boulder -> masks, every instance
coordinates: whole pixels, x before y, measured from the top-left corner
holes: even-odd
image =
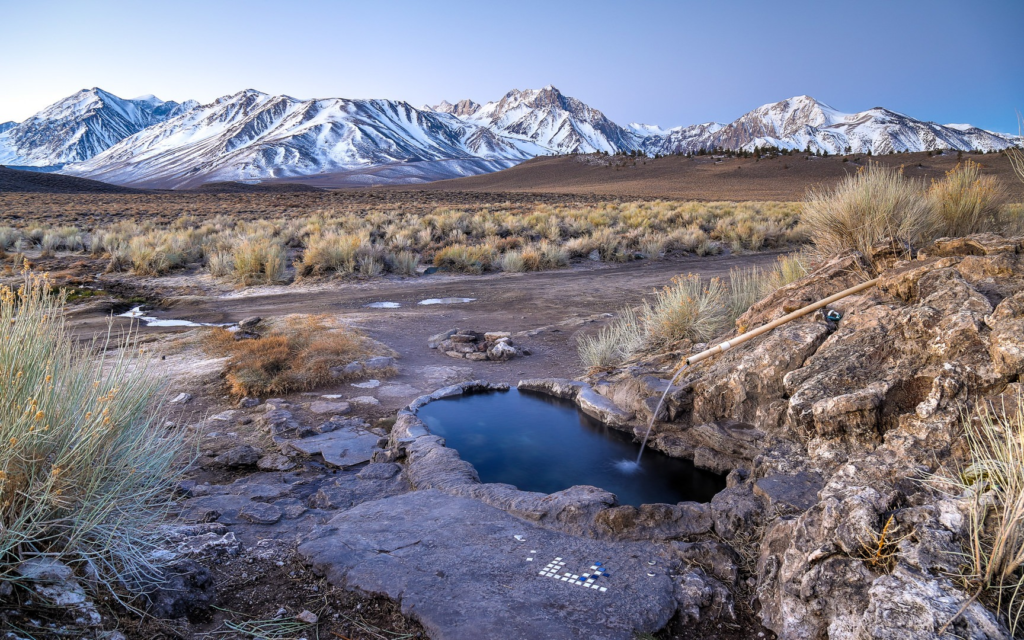
[[[229,468],[233,468],[250,466],[256,464],[262,455],[262,450],[248,445],[239,445],[217,456],[212,462],[213,464]]]

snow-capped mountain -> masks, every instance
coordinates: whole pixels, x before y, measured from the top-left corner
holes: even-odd
[[[502,169],[538,155],[642,150],[650,154],[688,153],[711,148],[749,149],[759,146],[842,153],[970,149],[997,150],[1024,142],[1020,136],[994,133],[966,124],[938,125],[881,108],[846,114],[805,95],[764,105],[727,124],[712,122],[668,129],[648,124],[617,125],[598,111],[550,86],[537,90],[511,90],[499,100],[481,104],[469,99],[417,109],[405,102],[391,100],[299,99],[247,90],[220,98],[209,104],[164,102],[150,95],[126,101],[99,89],[84,90],[47,108],[22,123],[0,124],[0,164],[63,167],[62,172],[122,184],[156,187],[189,187],[216,180],[254,180],[301,176],[322,184],[375,184],[428,181]]]
[[[649,153],[686,153],[715,147],[752,150],[756,146],[771,146],[835,154],[871,152],[878,155],[893,152],[947,149],[972,150],[1000,150],[1018,143],[1013,136],[1000,135],[968,125],[943,125],[920,121],[905,115],[879,107],[851,114],[841,112],[808,96],[799,96],[778,102],[767,104],[747,113],[730,124],[709,123],[670,130],[667,135],[648,137],[643,148]]]
[[[512,90],[499,100],[480,106],[470,100],[462,100],[456,106],[443,101],[433,110],[453,114],[467,122],[475,123],[503,137],[533,143],[549,152],[560,154],[629,151],[640,148],[643,137],[612,122],[599,111],[574,98],[562,95],[555,87],[549,85],[539,90]]]
[[[78,92],[49,106],[21,123],[5,123],[0,126],[0,164],[40,167],[50,167],[89,159],[125,138],[165,119],[187,110],[195,105],[194,100],[184,103],[166,102],[151,96],[125,100],[96,87]]]
[[[190,187],[210,181],[245,180],[316,175],[391,164],[456,160],[468,160],[469,174],[505,168],[541,153],[532,145],[520,145],[446,113],[417,110],[405,102],[384,100],[350,100],[340,99],[300,100],[287,96],[273,96],[253,90],[247,90],[189,110],[126,138],[92,159],[66,167],[64,173],[117,183],[157,187]],[[466,175],[455,162],[451,175]]]

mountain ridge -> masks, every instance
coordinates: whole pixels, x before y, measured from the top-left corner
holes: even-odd
[[[1021,137],[990,132],[968,124],[943,125],[927,122],[881,107],[848,114],[805,94],[759,106],[729,123],[710,122],[666,129],[656,125],[631,123],[623,128],[594,108],[550,85],[539,89],[511,90],[496,100],[482,104],[470,99],[415,108],[402,100],[325,98],[305,100],[248,89],[222,96],[209,103],[164,101],[148,95],[126,101],[98,88],[86,89],[53,104],[25,121],[0,125],[0,164],[59,168],[65,174],[136,186],[165,188],[194,187],[205,182],[353,174],[352,184],[418,182],[496,171],[537,156],[594,153],[688,154],[718,148],[751,150],[768,147],[834,154],[921,151],[947,149],[996,151],[1021,143]]]

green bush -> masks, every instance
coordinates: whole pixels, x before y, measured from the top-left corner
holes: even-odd
[[[0,386],[4,390],[0,411],[0,582],[17,583],[16,565],[30,557],[46,556],[82,570],[113,593],[159,580],[161,556],[155,553],[152,527],[163,519],[172,503],[172,486],[176,459],[182,452],[183,438],[161,427],[155,402],[159,384],[147,371],[146,361],[133,358],[134,349],[102,350],[98,362],[75,341],[63,320],[63,297],[50,295],[46,279],[27,278],[21,289],[0,288]]]

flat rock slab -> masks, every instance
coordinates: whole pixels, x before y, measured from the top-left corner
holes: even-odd
[[[321,454],[327,463],[337,467],[343,468],[369,461],[381,436],[370,433],[357,433],[346,430],[338,430],[306,438],[291,440],[287,441],[289,447],[307,455]]]
[[[402,612],[417,617],[433,640],[601,638],[631,640],[635,631],[653,632],[665,625],[676,611],[672,579],[665,574],[666,559],[657,556],[657,544],[603,542],[542,529],[475,500],[448,495],[428,489],[365,503],[339,514],[319,531],[320,536],[301,545],[299,551],[335,584],[383,594],[401,602]],[[593,574],[596,561],[609,573],[595,581],[604,591],[560,579],[566,571],[572,575]],[[558,578],[539,574],[556,562]]]
[[[800,512],[805,511],[818,502],[817,494],[823,488],[823,481],[817,474],[803,471],[793,475],[779,474],[765,477],[756,482],[753,489],[754,494],[759,496],[768,501],[770,507],[776,506],[792,512]]]

